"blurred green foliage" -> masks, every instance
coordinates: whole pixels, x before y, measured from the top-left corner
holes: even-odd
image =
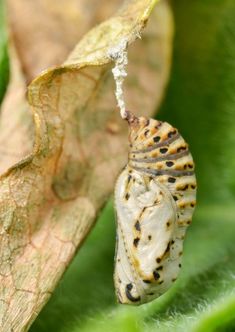
[[[9,63],[7,49],[7,36],[5,26],[6,26],[5,21],[4,9],[5,10],[2,0],[0,0],[0,105],[2,101],[6,90],[9,79]]]
[[[151,332],[160,331],[224,332],[235,331],[235,248],[234,244],[235,226],[235,207],[234,203],[235,185],[235,158],[234,153],[235,137],[235,0],[174,0],[173,6],[176,28],[174,48],[172,74],[163,105],[158,117],[168,121],[177,127],[189,143],[196,162],[199,187],[198,194],[198,204],[193,223],[188,232],[183,259],[183,268],[179,279],[170,291],[152,303],[138,307],[123,306],[116,304],[112,279],[115,236],[114,214],[111,202],[106,206],[95,227],[64,276],[52,297],[31,328],[30,332],[91,332],[97,331]],[[1,49],[5,47],[3,42]]]
[[[184,0],[176,0],[173,5],[176,29],[172,75],[167,95],[160,116],[177,126],[190,144],[197,168],[197,175],[199,183],[199,199],[205,202],[233,200],[235,193],[235,160],[233,156],[235,143],[235,4],[234,0],[194,0],[190,1]]]

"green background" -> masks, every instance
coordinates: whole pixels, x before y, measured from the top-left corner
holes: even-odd
[[[127,332],[183,331],[208,332],[235,331],[235,206],[234,202],[235,188],[235,36],[235,0],[174,0],[173,7],[176,29],[175,36],[172,72],[165,98],[158,117],[175,125],[189,143],[196,163],[196,171],[198,182],[198,203],[193,223],[189,229],[186,240],[181,275],[170,291],[152,303],[136,307],[123,306],[116,304],[112,279],[115,238],[114,213],[111,201],[107,204],[96,225],[64,276],[52,297],[32,326],[30,332],[122,331]],[[3,95],[8,75],[5,36],[1,34],[0,53],[0,100]]]
[[[9,64],[7,52],[7,36],[5,26],[6,25],[5,18],[5,12],[3,9],[3,4],[2,0],[0,0],[0,106],[3,99],[4,95],[6,91],[7,85],[9,78]]]

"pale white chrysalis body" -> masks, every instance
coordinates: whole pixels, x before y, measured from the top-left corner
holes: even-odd
[[[129,113],[128,120],[130,127],[130,150],[128,164],[122,172],[117,181],[115,189],[115,205],[117,216],[117,237],[115,271],[114,278],[117,297],[120,303],[139,304],[148,302],[164,293],[176,279],[180,270],[184,239],[186,228],[190,224],[195,204],[196,194],[196,181],[193,161],[187,145],[177,130],[167,123],[142,117],[138,118]]]

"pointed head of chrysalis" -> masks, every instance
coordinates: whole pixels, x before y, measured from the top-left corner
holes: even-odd
[[[147,118],[143,117],[136,117],[132,112],[128,111],[126,111],[126,119],[128,123],[129,127],[129,140],[131,144],[135,139],[135,138],[139,131],[144,128],[148,125],[149,121]]]

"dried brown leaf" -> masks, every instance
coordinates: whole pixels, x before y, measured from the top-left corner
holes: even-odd
[[[131,43],[143,28],[156,1],[131,0],[125,2],[117,14],[88,33],[80,42],[64,64],[44,72],[31,83],[28,90],[28,99],[32,110],[35,127],[35,139],[33,151],[30,155],[11,167],[0,178],[0,216],[1,220],[0,233],[0,304],[1,331],[26,331],[47,300],[75,253],[94,223],[98,212],[112,191],[115,179],[121,167],[125,164],[127,145],[127,126],[120,118],[114,97],[114,83],[110,72],[111,64],[108,55],[108,50],[120,42],[125,36]],[[172,19],[167,3],[163,2],[154,10],[143,40],[138,40],[129,49],[129,74],[126,84],[127,106],[138,114],[150,115],[161,100],[169,73],[172,37]],[[4,107],[5,121],[9,120],[16,125],[8,135],[5,127],[4,137],[0,135],[0,143],[10,139],[11,144],[6,147],[14,151],[14,141],[9,138],[16,131],[21,131],[20,138],[21,144],[17,146],[25,151],[22,141],[24,130],[23,112],[14,109],[14,114],[10,112],[12,105],[9,98],[13,93],[10,88]],[[20,153],[17,148],[17,156],[6,154],[6,160],[2,162],[2,169],[6,168]],[[19,98],[13,98],[13,105],[25,105],[22,91]],[[31,63],[26,71],[29,78],[34,72]],[[23,82],[23,75],[18,70],[18,83]],[[20,90],[18,85],[13,86],[15,93]],[[43,49],[37,51],[43,53]]]

